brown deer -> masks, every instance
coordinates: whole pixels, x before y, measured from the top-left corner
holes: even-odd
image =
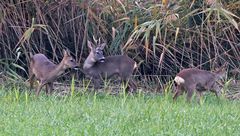
[[[137,87],[135,83],[131,78],[132,75],[134,70],[137,66],[137,63],[132,59],[126,55],[119,55],[104,57],[103,53],[103,49],[106,44],[105,43],[99,44],[101,43],[97,43],[97,46],[94,47],[94,45],[92,42],[88,41],[88,47],[89,47],[91,51],[90,51],[89,55],[85,61],[83,66],[83,70],[87,77],[91,78],[93,82],[94,86],[95,89],[99,89],[102,78],[110,78],[115,75],[116,75],[120,78],[122,82],[127,83],[128,88],[126,89],[131,89],[131,91],[136,91]]]
[[[38,96],[43,86],[46,85],[46,94],[51,94],[53,89],[53,81],[65,71],[66,69],[71,68],[76,68],[77,66],[76,62],[75,61],[68,50],[64,50],[64,56],[61,62],[57,65],[52,62],[43,54],[36,54],[34,55],[30,54],[30,64],[29,73],[30,91],[33,87],[34,79],[36,78],[39,82],[39,84],[37,88],[36,89],[36,95]]]
[[[202,95],[203,91],[210,90],[208,91],[214,92],[217,97],[219,96],[221,90],[219,84],[218,85],[217,81],[222,78],[226,75],[226,64],[223,65],[223,66],[214,72],[207,71],[205,70],[201,70],[196,68],[192,68],[184,69],[177,74],[174,80],[177,85],[175,94],[173,98],[175,101],[179,95],[180,95],[185,91],[187,94],[187,101],[190,102],[194,91],[195,91],[199,94],[198,95],[199,102]]]

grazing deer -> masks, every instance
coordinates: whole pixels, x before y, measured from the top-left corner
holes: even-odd
[[[89,55],[85,61],[83,66],[83,70],[87,77],[91,78],[93,82],[95,90],[100,88],[101,79],[107,77],[105,78],[110,78],[114,75],[117,75],[124,83],[128,83],[128,89],[131,89],[131,91],[136,91],[137,87],[135,83],[131,78],[132,75],[134,70],[137,66],[137,63],[126,55],[120,55],[104,57],[103,53],[103,49],[106,44],[105,43],[99,44],[101,43],[97,43],[98,45],[94,47],[93,43],[89,41],[88,42],[88,47],[89,47],[91,51],[90,51]]]
[[[192,68],[184,69],[177,74],[174,80],[177,85],[175,94],[173,98],[174,100],[178,99],[176,98],[184,92],[182,91],[186,91],[187,95],[187,101],[190,102],[194,91],[196,91],[198,94],[199,102],[202,95],[202,92],[208,90],[215,93],[216,96],[218,97],[221,90],[217,82],[217,80],[221,79],[222,78],[226,75],[226,65],[224,64],[223,66],[214,72]]]
[[[51,94],[53,89],[53,81],[59,76],[67,69],[70,68],[74,68],[78,66],[68,50],[64,50],[64,56],[61,62],[57,65],[50,61],[45,55],[41,54],[36,54],[34,55],[30,54],[30,64],[29,73],[30,91],[33,87],[34,79],[35,77],[39,82],[39,84],[37,88],[36,89],[36,95],[38,96],[43,86],[46,85],[46,94]]]

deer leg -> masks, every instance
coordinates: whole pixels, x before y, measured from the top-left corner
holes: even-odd
[[[48,95],[49,88],[49,84],[47,84],[46,83],[45,88],[46,95]]]
[[[128,82],[127,80],[121,79],[121,84],[123,85],[124,89],[124,91],[128,92],[129,89]],[[126,89],[125,87],[126,85]]]
[[[121,79],[122,83],[124,83],[124,85],[128,86],[126,88],[126,92],[132,92],[136,91],[137,87],[135,82],[129,77],[129,74],[123,73],[119,73],[119,75],[118,75]]]
[[[197,91],[198,103],[200,104],[202,96],[203,91],[202,93],[202,91]]]
[[[95,90],[100,89],[100,83],[101,83],[99,79],[100,78],[96,78],[96,76],[94,80],[92,77],[93,85],[94,83],[94,88]]]
[[[193,94],[193,90],[188,90],[187,93],[187,102],[191,102],[191,99]]]
[[[35,77],[33,74],[32,78],[31,76],[29,80],[30,86],[30,94],[31,92],[31,91],[34,85],[34,81]]]
[[[131,79],[127,80],[126,79],[121,81],[125,84],[123,85],[126,85],[126,92],[135,92],[137,87],[136,86],[136,85]]]
[[[48,83],[49,89],[48,93],[51,94],[53,93],[53,83],[49,83],[49,85]]]
[[[29,73],[30,76],[29,76],[30,90],[30,94],[33,87],[35,76],[33,73]]]
[[[39,94],[41,90],[44,85],[41,81],[39,84],[39,85],[36,90],[36,96],[39,96]]]
[[[137,88],[137,86],[135,82],[135,81],[132,80],[134,79],[130,79],[129,82],[130,87],[131,85],[131,90],[135,92],[136,92]]]
[[[218,85],[215,83],[212,88],[212,89],[209,90],[212,92],[214,92],[217,98],[219,97],[221,89],[220,89],[219,85]]]
[[[180,86],[178,85],[177,85],[175,93],[173,97],[174,102],[176,100],[178,96],[182,94],[182,90]]]
[[[193,93],[196,89],[196,85],[191,85],[193,86],[189,86],[187,89],[187,102],[191,102],[191,100]]]
[[[53,85],[52,83],[47,83],[46,86],[46,95],[50,95],[52,93]]]
[[[40,81],[38,87],[36,89],[36,96],[39,96],[39,94],[43,86],[47,84],[45,81],[41,80]]]
[[[126,85],[126,88],[124,88],[126,92],[127,92],[130,93],[128,92],[134,93],[132,92],[136,91],[137,87],[134,81],[128,78],[122,78],[121,80],[124,86]]]

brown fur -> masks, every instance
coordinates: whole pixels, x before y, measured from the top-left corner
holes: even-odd
[[[221,89],[217,83],[217,79],[218,80],[225,75],[226,71],[226,67],[224,64],[224,66],[215,72],[211,72],[209,71],[192,68],[184,69],[177,74],[175,78],[175,82],[177,83],[176,91],[174,96],[173,99],[176,100],[178,96],[182,94],[185,90],[187,94],[187,101],[191,101],[191,97],[192,97],[194,91],[198,92],[199,100],[202,95],[202,92],[208,90],[209,90],[215,93],[215,94],[218,98]],[[181,79],[182,77],[182,81]]]
[[[116,75],[125,83],[129,82],[128,83],[128,87],[132,90],[136,90],[137,87],[135,83],[131,78],[133,72],[136,66],[136,62],[132,59],[130,58],[126,55],[120,55],[104,57],[104,62],[101,62],[97,60],[99,58],[94,57],[95,51],[91,44],[93,43],[89,42],[88,43],[91,50],[91,51],[87,59],[85,60],[83,68],[85,74],[92,79],[94,84],[94,88],[97,89],[100,87],[100,80],[103,78],[110,78],[115,75]]]
[[[36,95],[38,96],[43,86],[46,85],[46,93],[49,94],[50,94],[53,88],[53,81],[60,75],[68,68],[73,68],[77,66],[75,61],[72,57],[69,52],[64,50],[64,56],[61,62],[57,65],[52,62],[43,54],[39,54],[31,55],[30,58],[31,58],[30,63],[29,73],[30,91],[33,87],[34,79],[36,78],[39,82],[39,84],[37,88],[36,89]]]

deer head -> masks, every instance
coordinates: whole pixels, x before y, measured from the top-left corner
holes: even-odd
[[[220,79],[224,79],[226,77],[227,73],[227,63],[223,63],[225,64],[219,68],[214,72],[217,78]]]
[[[92,42],[88,41],[88,46],[90,49],[91,50],[89,56],[91,59],[91,61],[96,62],[104,62],[105,60],[105,58],[103,54],[103,50],[106,44],[107,43],[105,43],[100,44],[99,42],[97,46],[94,46],[94,44]]]
[[[64,56],[62,62],[64,66],[63,65],[64,69],[72,68],[76,68],[77,66],[75,59],[72,57],[69,50],[63,50],[64,54]]]

